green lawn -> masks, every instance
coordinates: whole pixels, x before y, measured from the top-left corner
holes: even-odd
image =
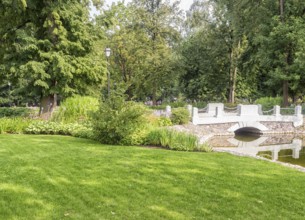
[[[305,219],[305,174],[298,171],[265,161],[259,161],[254,159],[238,157],[222,153],[193,153],[134,147],[105,146],[92,141],[69,137],[49,136],[0,135],[0,219],[131,219],[264,219]]]

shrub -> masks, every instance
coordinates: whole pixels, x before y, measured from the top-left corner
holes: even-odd
[[[151,131],[147,134],[146,140],[146,144],[148,145],[152,145],[159,146],[167,148],[174,150],[185,151],[190,151],[203,150],[203,149],[199,144],[198,138],[194,135],[175,131],[174,130],[162,129],[155,129]]]
[[[54,112],[52,119],[54,121],[66,123],[80,122],[86,120],[87,122],[90,118],[91,111],[92,112],[94,112],[98,110],[98,99],[93,97],[83,96],[85,97],[79,96],[76,96],[68,98],[66,100],[62,102],[60,106],[56,112]]]
[[[172,122],[170,118],[164,117],[162,116],[158,118],[158,125],[159,127],[170,126],[172,125]]]
[[[197,102],[191,103],[193,107],[201,108],[205,108],[207,106],[207,102],[201,101]]]
[[[282,104],[282,98],[280,97],[263,97],[258,99],[254,102],[257,104],[261,104],[264,111],[272,109],[275,105],[277,105],[281,106]]]
[[[95,140],[96,139],[93,132],[92,126],[84,125],[82,125],[78,124],[78,125],[75,129],[71,131],[71,135],[75,137],[85,138],[87,139],[91,139]]]
[[[31,115],[29,114],[33,114],[33,110],[29,108],[21,107],[1,107],[0,110],[0,118],[7,117],[27,117]]]
[[[209,144],[205,143],[201,144],[200,144],[198,148],[198,151],[207,152],[212,152],[213,150],[213,149]]]
[[[189,111],[185,108],[175,108],[177,109],[172,109],[171,120],[173,124],[184,124],[188,123],[190,115],[189,116]]]
[[[113,92],[109,98],[104,99],[101,103],[98,111],[94,114],[92,123],[94,132],[98,140],[102,143],[109,144],[133,145],[143,144],[147,131],[146,127],[147,123],[144,116],[147,110],[144,105],[130,101],[125,101],[124,96]]]
[[[85,125],[77,123],[70,123],[66,124],[57,122],[47,121],[34,121],[25,129],[25,133],[32,134],[50,134],[67,135],[71,135],[76,137],[80,137],[92,139],[94,138],[93,134],[92,129],[89,125]]]
[[[23,118],[17,117],[19,118],[0,118],[0,134],[6,133],[10,133],[19,134],[23,133],[26,128],[31,122],[31,120],[29,119]]]

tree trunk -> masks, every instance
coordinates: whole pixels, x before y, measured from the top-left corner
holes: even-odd
[[[284,0],[279,0],[279,10],[281,21],[284,22]]]
[[[284,107],[287,107],[289,104],[289,96],[288,92],[289,84],[287,80],[284,80],[283,83],[283,103]]]
[[[157,88],[154,82],[153,88],[152,99],[154,107],[155,106],[157,105]]]
[[[235,66],[234,69],[233,73],[232,88],[231,99],[231,103],[235,103],[235,95],[236,85],[237,71],[237,66]]]
[[[230,61],[231,65],[230,70],[230,86],[229,99],[229,103],[235,103],[235,92],[236,88],[237,70],[238,72],[237,64],[237,60],[239,56],[241,44],[241,42],[239,39],[238,44],[235,54],[234,51],[234,47],[232,50],[230,56]]]
[[[40,107],[40,116],[45,119],[49,119],[51,116],[53,111],[57,105],[57,96],[56,94],[52,94],[48,96],[44,96],[41,98]]]
[[[287,107],[289,104],[289,84],[288,80],[283,80],[283,103],[284,107]],[[285,0],[279,0],[279,11],[282,24],[283,23],[285,22],[284,15],[284,4]],[[288,49],[286,60],[286,64],[289,65],[289,60],[290,52]]]
[[[233,103],[233,96],[232,98],[233,91],[233,77],[234,73],[233,72],[233,67],[232,62],[233,64],[233,48],[230,54],[230,68],[229,75],[230,73],[229,79],[230,77],[229,82],[229,96],[228,101],[229,103]]]

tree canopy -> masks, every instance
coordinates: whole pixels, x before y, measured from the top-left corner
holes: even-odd
[[[10,103],[40,102],[43,112],[51,110],[56,106],[58,96],[63,99],[74,94],[92,94],[98,97],[106,87],[107,62],[111,78],[111,89],[125,87],[127,98],[144,101],[149,98],[155,102],[159,99],[165,100],[178,96],[191,100],[204,101],[252,102],[261,96],[282,96],[284,105],[294,102],[304,96],[305,44],[305,2],[301,0],[290,1],[256,0],[195,0],[189,11],[184,16],[178,1],[160,0],[134,0],[128,3],[118,2],[108,8],[103,6],[104,2],[99,0],[71,0],[67,1],[49,0],[0,0],[0,7],[0,105]],[[113,49],[108,61],[103,52],[106,47]],[[90,18],[90,11],[94,6],[99,13],[96,17]]]

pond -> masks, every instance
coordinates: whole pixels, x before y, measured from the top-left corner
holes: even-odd
[[[294,135],[273,135],[261,136],[257,135],[241,134],[243,135],[227,136],[216,136],[208,140],[208,143],[214,148],[219,149],[223,151],[233,152],[247,155],[252,156],[259,156],[264,157],[271,160],[275,160],[305,167],[305,142],[301,137],[297,137]]]

